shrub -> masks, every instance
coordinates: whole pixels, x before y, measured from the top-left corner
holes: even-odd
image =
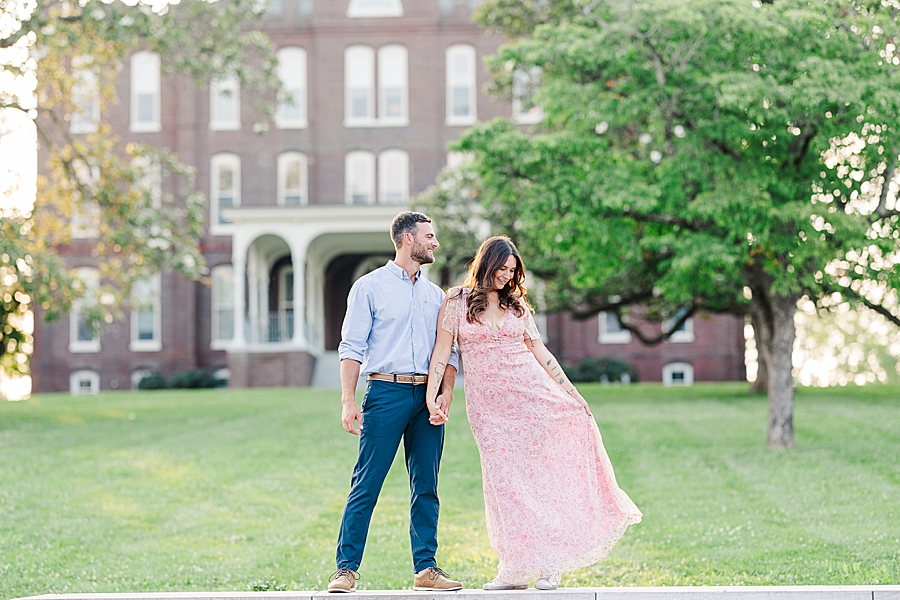
[[[179,389],[192,389],[220,387],[224,382],[214,376],[211,372],[203,370],[187,370],[189,371],[176,372],[168,382],[169,387]]]
[[[189,370],[185,371],[177,372],[167,381],[163,376],[158,373],[151,374],[142,378],[138,385],[138,389],[142,390],[165,389],[173,388],[178,389],[193,389],[223,387],[227,382],[216,377],[213,373],[203,370]]]
[[[620,382],[627,383],[640,381],[637,369],[625,362],[614,358],[598,358],[586,357],[574,366],[562,367],[572,382]]]
[[[143,377],[138,384],[138,390],[147,390],[164,389],[167,387],[167,383],[164,377],[158,373],[154,373]]]

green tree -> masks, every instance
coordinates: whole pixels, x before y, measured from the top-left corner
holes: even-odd
[[[259,116],[256,131],[264,131],[277,87],[274,52],[267,36],[244,26],[261,16],[266,4],[250,0],[201,1],[136,1],[0,0],[0,75],[5,83],[0,91],[0,115],[24,114],[35,123],[43,164],[34,210],[5,205],[0,224],[0,361],[6,369],[27,373],[31,338],[23,329],[25,313],[39,307],[43,318],[54,318],[69,311],[74,300],[81,299],[95,328],[117,317],[134,280],[162,270],[175,271],[196,280],[207,272],[200,252],[205,196],[194,188],[194,171],[166,149],[137,144],[122,144],[102,118],[119,101],[113,82],[126,58],[137,49],[159,53],[164,73],[186,75],[200,83],[232,73],[240,79]],[[86,289],[68,270],[57,249],[73,242],[73,220],[82,225],[77,245],[88,246],[98,262],[103,284]],[[70,132],[71,121],[99,113],[101,119],[93,132],[75,136]],[[154,198],[150,178],[162,179],[163,196]]]
[[[517,37],[487,60],[498,93],[512,94],[517,72],[540,70],[540,83],[533,92],[545,118],[526,131],[503,119],[476,126],[463,136],[455,149],[472,153],[483,201],[496,226],[516,238],[533,271],[547,281],[551,308],[569,307],[576,315],[615,310],[625,326],[646,339],[628,320],[628,306],[644,305],[651,318],[687,317],[697,310],[750,315],[766,376],[769,401],[768,445],[785,448],[794,445],[792,353],[798,299],[806,296],[825,310],[839,298],[868,307],[900,326],[897,298],[900,276],[895,266],[900,248],[897,164],[900,147],[899,4],[894,0],[864,2],[788,0],[765,3],[742,0],[573,0],[566,6],[534,0],[510,26],[499,16],[504,2],[485,0],[478,14],[485,26]]]

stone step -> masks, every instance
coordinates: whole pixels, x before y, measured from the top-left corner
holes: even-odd
[[[321,600],[325,598],[353,600],[539,600],[590,600],[900,600],[900,586],[860,585],[856,586],[727,586],[671,587],[575,588],[549,591],[528,590],[524,591],[494,592],[467,589],[455,592],[420,592],[401,590],[360,590],[349,596],[318,591],[252,592],[115,593],[59,594],[38,595],[16,600]]]

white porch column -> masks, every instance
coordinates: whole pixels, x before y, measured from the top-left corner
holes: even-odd
[[[231,348],[242,348],[246,346],[246,338],[244,325],[245,321],[245,305],[246,249],[243,244],[243,240],[236,236],[232,240],[233,253],[232,257],[234,294],[234,336]]]

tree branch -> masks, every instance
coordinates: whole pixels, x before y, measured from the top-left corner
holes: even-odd
[[[871,301],[863,295],[849,288],[839,288],[825,285],[824,288],[831,292],[837,292],[844,296],[850,296],[868,308],[881,315],[900,328],[900,316],[895,315],[888,309],[881,305],[875,303]]]
[[[695,314],[697,307],[694,303],[686,307],[686,309],[680,318],[667,330],[663,329],[659,335],[651,337],[645,336],[641,330],[636,326],[623,321],[618,309],[615,313],[620,326],[624,329],[632,333],[643,343],[649,345],[656,345],[668,339],[690,318]]]
[[[878,206],[874,213],[878,220],[899,212],[896,209],[892,211],[888,211],[886,206],[890,190],[890,185],[895,175],[898,150],[896,144],[891,144],[891,158],[886,167]]]

